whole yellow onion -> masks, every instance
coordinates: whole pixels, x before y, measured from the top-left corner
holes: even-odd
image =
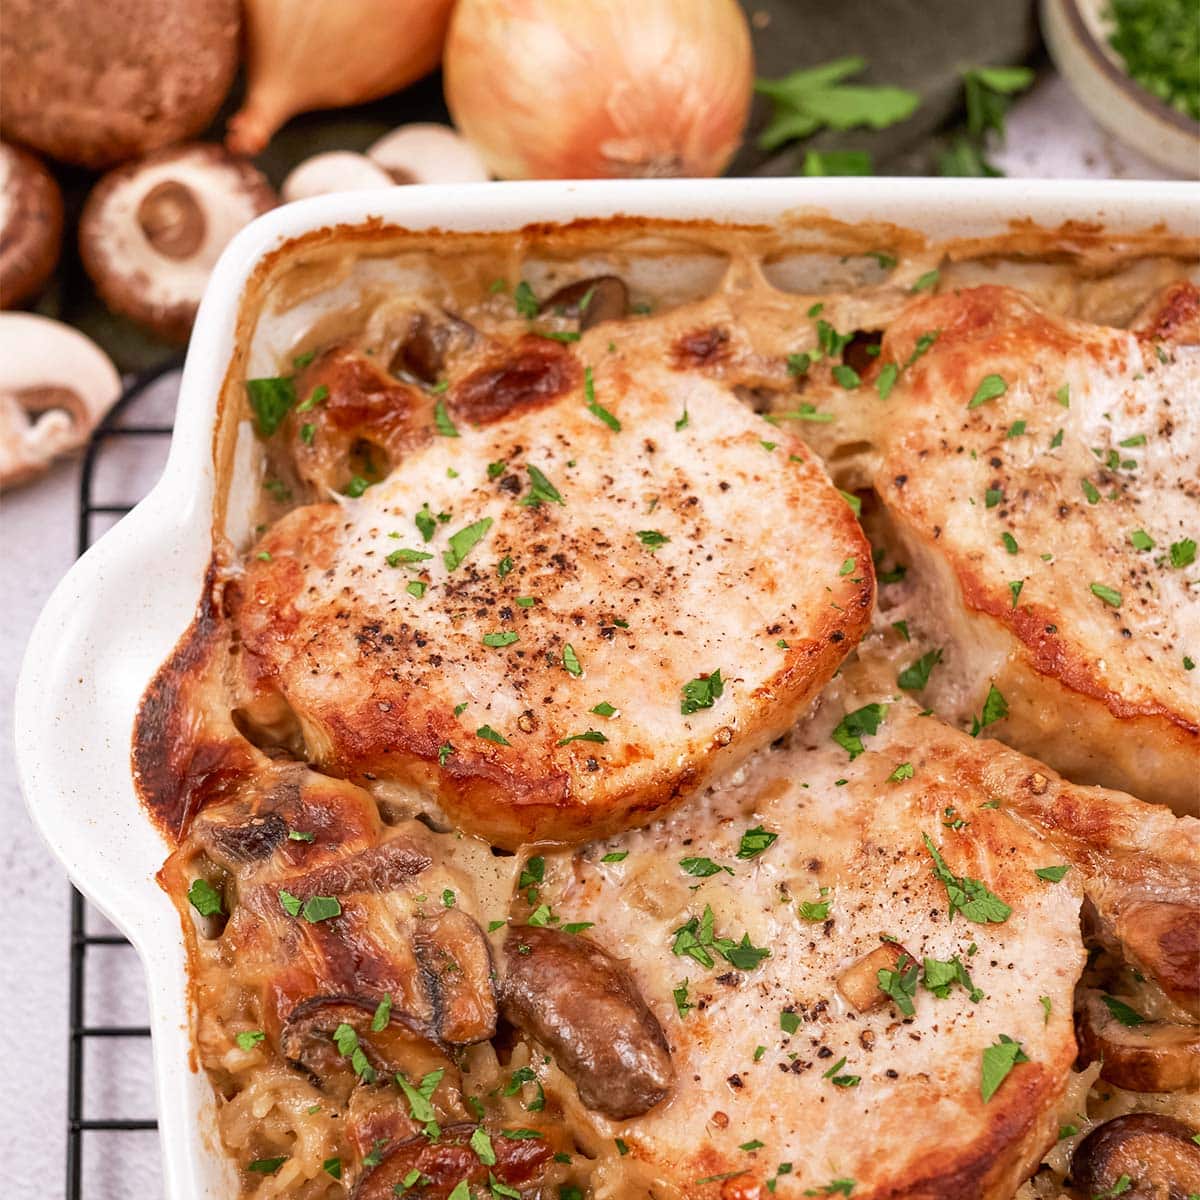
[[[496,175],[507,179],[696,176],[717,175],[738,148],[752,97],[753,57],[747,20],[734,0],[457,0],[444,55],[445,93],[454,121]]]

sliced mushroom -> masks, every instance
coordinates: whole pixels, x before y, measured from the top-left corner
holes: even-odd
[[[265,177],[248,163],[234,158],[218,145],[194,144],[167,149],[109,173],[91,190],[80,223],[80,251],[87,271],[107,306],[173,341],[186,341],[207,279],[223,248],[244,225],[276,204],[276,198]]]
[[[393,1200],[408,1177],[415,1171],[422,1180],[419,1194],[423,1200],[445,1200],[459,1183],[488,1184],[490,1175],[499,1183],[511,1188],[536,1182],[535,1176],[551,1159],[555,1146],[546,1138],[505,1138],[497,1133],[489,1138],[496,1162],[486,1166],[469,1142],[476,1126],[463,1124],[445,1127],[436,1143],[421,1134],[389,1149],[382,1148],[383,1160],[365,1175],[351,1193],[352,1200]]]
[[[1114,1118],[1092,1131],[1076,1148],[1071,1165],[1071,1181],[1080,1194],[1089,1197],[1120,1195],[1126,1200],[1183,1200],[1200,1191],[1200,1146],[1192,1140],[1197,1131],[1178,1120],[1157,1114],[1135,1113]]]
[[[237,66],[241,4],[227,0],[6,0],[0,51],[0,103],[6,135],[55,158],[98,170],[198,134],[212,120],[232,82]]]
[[[1080,1054],[1090,1061],[1100,1059],[1102,1079],[1136,1092],[1164,1092],[1200,1088],[1200,1026],[1148,1020],[1132,1025],[1122,1023],[1105,1002],[1101,992],[1088,990],[1076,1018]]]
[[[15,146],[0,143],[0,308],[15,308],[38,292],[53,271],[61,251],[63,216],[61,192],[54,178],[36,158]]]
[[[379,139],[367,149],[367,157],[384,170],[395,184],[463,183],[488,181],[489,174],[481,158],[469,142],[449,126],[431,123],[416,123],[398,127]]]
[[[625,966],[589,939],[545,927],[526,926],[510,929],[504,947],[508,960],[503,992],[503,1010],[507,1020],[542,1043],[576,1085],[581,1101],[589,1108],[620,1120],[642,1115],[664,1099],[675,1082],[667,1040]]]
[[[604,275],[579,280],[559,288],[540,305],[540,312],[569,317],[578,317],[580,329],[585,331],[604,321],[624,319],[628,309],[628,291],[623,281],[615,275]]]
[[[101,349],[81,333],[60,322],[32,314],[0,313],[0,489],[23,483],[42,473],[56,456],[82,446],[120,394],[120,380],[115,367]]]
[[[859,1012],[865,1012],[889,1003],[889,996],[880,989],[878,971],[883,970],[897,970],[902,960],[906,967],[916,961],[899,943],[887,941],[854,963],[839,978],[837,986],[843,997]]]
[[[489,943],[477,922],[461,909],[450,909],[433,919],[419,921],[414,939],[416,956],[433,991],[437,1030],[441,1040],[450,1045],[465,1045],[487,1040],[495,1033],[497,1016],[492,958]]]
[[[1130,905],[1115,921],[1115,936],[1120,949],[1129,962],[1155,981],[1172,1000],[1194,1016],[1200,1017],[1200,911],[1197,905],[1167,901],[1147,901]]]
[[[318,195],[357,190],[389,188],[395,185],[391,176],[380,166],[364,155],[348,151],[331,151],[315,155],[301,162],[288,173],[281,187],[282,200],[289,203]]]
[[[434,1070],[450,1069],[452,1065],[443,1050],[437,1047],[430,1028],[393,1005],[390,1009],[387,1024],[378,1032],[371,1026],[382,997],[326,995],[312,997],[293,1007],[280,1032],[279,1050],[286,1060],[305,1069],[322,1082],[342,1076],[354,1069],[339,1049],[332,1036],[340,1026],[347,1025],[355,1030],[359,1045],[372,1069],[380,1074],[400,1071],[417,1079]]]

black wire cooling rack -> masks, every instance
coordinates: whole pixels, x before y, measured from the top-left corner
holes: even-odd
[[[90,1024],[87,1009],[89,950],[103,946],[132,948],[126,939],[117,933],[93,932],[101,922],[82,895],[72,887],[69,977],[69,1028],[66,1163],[66,1200],[80,1200],[92,1194],[84,1188],[84,1133],[110,1134],[157,1129],[157,1120],[152,1116],[140,1118],[85,1116],[91,1110],[87,1103],[85,1064],[87,1043],[93,1039],[148,1039],[151,1033],[147,1025]],[[77,530],[77,554],[82,555],[99,536],[98,517],[110,525],[130,510],[142,496],[123,495],[118,502],[95,503],[93,496],[98,474],[105,456],[117,442],[127,439],[147,439],[156,443],[161,458],[173,430],[168,420],[139,419],[143,402],[163,377],[178,371],[182,362],[176,358],[135,378],[94,433],[82,459]],[[126,486],[131,486],[132,475],[125,475]]]

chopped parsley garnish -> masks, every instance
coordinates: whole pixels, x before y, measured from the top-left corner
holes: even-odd
[[[832,369],[832,375],[835,381],[843,388],[847,390],[857,389],[861,384],[861,378],[856,370],[847,364],[837,364]]]
[[[287,1155],[277,1157],[253,1160],[245,1169],[250,1172],[266,1176],[275,1174],[288,1159]]]
[[[914,768],[910,762],[904,762],[897,765],[888,777],[888,782],[901,782],[913,778],[914,774]]]
[[[718,668],[706,677],[699,677],[686,683],[682,690],[681,711],[682,715],[689,715],[699,710],[713,707],[716,700],[723,694],[724,686],[720,671]]]
[[[1026,432],[1026,420],[1020,419],[1012,423],[1006,434],[1006,439],[1013,439],[1022,435]]]
[[[294,384],[291,378],[276,377],[247,380],[245,385],[250,405],[254,413],[257,428],[260,436],[269,437],[275,433],[288,413],[296,403],[296,394]]]
[[[1001,540],[1006,550],[1011,555],[1016,555],[1019,551],[1019,546],[1016,540],[1012,534],[1006,531],[1001,536]]]
[[[706,906],[701,918],[692,917],[675,931],[672,951],[675,955],[692,957],[703,966],[710,969],[714,966],[714,960],[710,951],[714,949],[732,965],[739,970],[752,970],[764,959],[770,956],[770,949],[755,947],[750,943],[748,934],[744,934],[740,944],[728,938],[719,938],[714,935],[714,917],[711,906]]]
[[[1155,543],[1151,537],[1142,529],[1130,531],[1129,540],[1132,546],[1139,551],[1148,551],[1154,549]]]
[[[922,986],[940,999],[947,999],[954,984],[961,985],[968,993],[971,1001],[977,1003],[983,998],[983,991],[975,987],[967,970],[956,955],[948,961],[924,958],[922,978]]]
[[[304,401],[300,403],[296,410],[299,413],[305,413],[311,411],[318,405],[326,400],[330,394],[329,389],[326,385],[322,384],[317,386],[308,397]]]
[[[675,422],[675,429],[678,433],[689,426],[689,416],[686,404],[681,415]]]
[[[881,703],[872,703],[846,714],[832,732],[831,736],[835,742],[847,751],[852,761],[865,751],[865,747],[861,739],[865,735],[874,735],[885,718],[887,706]]]
[[[411,564],[432,559],[433,555],[427,552],[405,548],[400,548],[386,555],[386,563],[392,567],[397,567],[403,564]]]
[[[334,1156],[327,1159],[322,1163],[322,1169],[334,1179],[339,1181],[342,1177],[342,1163],[339,1157]]]
[[[913,1016],[915,1012],[913,1001],[915,995],[919,971],[918,964],[906,954],[901,954],[893,968],[880,968],[877,972],[877,983],[880,990],[890,998],[904,1015]]]
[[[679,861],[679,865],[684,872],[694,877],[705,878],[715,875],[723,871],[731,875],[735,874],[730,867],[716,863],[709,857],[687,857]]]
[[[951,918],[959,911],[970,921],[981,924],[1005,922],[1011,914],[1012,908],[990,891],[981,881],[966,876],[958,877],[950,871],[938,850],[928,835],[923,833],[922,837],[926,848],[933,860],[932,873],[946,886]]]
[[[1101,999],[1112,1015],[1121,1025],[1128,1027],[1135,1027],[1147,1023],[1147,1018],[1123,1002],[1107,994],[1102,994]]]
[[[244,1051],[249,1051],[264,1040],[266,1035],[262,1030],[255,1030],[253,1031],[242,1031],[237,1034],[235,1038],[236,1043],[239,1048]]]
[[[539,311],[539,303],[530,285],[522,279],[514,290],[513,298],[517,310],[520,315],[528,319],[536,317]]]
[[[675,1005],[678,1015],[682,1019],[695,1005],[689,1001],[688,994],[690,981],[685,979],[682,983],[675,987],[672,992]]]
[[[409,582],[406,586],[406,592],[418,599],[423,598],[428,586],[425,582],[419,580],[415,580]]]
[[[512,572],[514,565],[513,559],[509,556],[506,556],[497,563],[497,574],[498,578],[502,579]]]
[[[988,374],[980,382],[968,405],[968,409],[974,409],[1005,394],[1007,390],[1007,383],[999,374]]]
[[[496,648],[506,647],[519,641],[519,635],[513,631],[502,631],[483,635],[482,642],[485,646]]]
[[[536,329],[532,332],[540,337],[561,343],[571,343],[578,342],[581,338],[581,334],[576,331],[567,331]]]
[[[1024,580],[1016,580],[1008,582],[1008,586],[1011,596],[1011,607],[1016,609],[1019,597],[1023,588]]]
[[[484,724],[476,730],[476,736],[499,745],[507,746],[512,745],[503,736],[488,725]]]
[[[636,533],[638,540],[652,551],[671,541],[669,537],[656,530],[643,530]]]
[[[436,520],[427,502],[415,516],[414,521],[425,542],[432,541],[436,528]]]
[[[606,701],[598,704],[593,707],[589,711],[595,714],[608,718],[613,716],[618,711],[615,707]]]
[[[584,379],[584,387],[585,403],[587,410],[615,432],[620,432],[622,428],[620,420],[608,410],[598,403],[595,398],[594,385],[592,367],[585,368]]]
[[[856,518],[861,517],[862,506],[862,502],[860,498],[852,493],[844,491],[839,489],[839,493],[851,509]]]
[[[580,677],[583,673],[583,668],[575,650],[570,643],[564,644],[562,659],[564,669],[571,675],[575,677]]]
[[[886,400],[892,391],[899,376],[900,370],[899,365],[894,362],[889,362],[882,367],[876,381],[876,389],[880,399]]]
[[[1196,560],[1197,544],[1195,540],[1189,538],[1185,538],[1171,544],[1169,548],[1170,561],[1173,568],[1181,569],[1193,564]]]
[[[1053,437],[1050,443],[1050,448],[1053,449],[1062,446],[1064,431],[1061,427]]]
[[[780,1028],[786,1033],[790,1035],[796,1033],[802,1023],[801,1017],[795,1012],[786,1010],[781,1012],[779,1020]]]
[[[514,1071],[502,1094],[506,1096],[516,1095],[526,1084],[532,1084],[535,1089],[535,1096],[529,1103],[523,1104],[527,1111],[541,1111],[545,1105],[545,1095],[541,1084],[533,1070],[527,1066],[523,1066]]]
[[[743,860],[747,860],[757,857],[770,847],[778,838],[778,834],[767,830],[760,825],[744,832],[741,838],[736,857]]]
[[[821,922],[828,918],[832,901],[823,899],[815,901],[798,901],[797,906],[797,913],[800,918],[809,922]],[[825,894],[827,889],[821,888],[821,895]]]
[[[543,503],[556,503],[560,505],[565,505],[564,499],[556,488],[539,468],[529,464],[526,468],[530,478],[530,491],[519,500],[519,504],[529,507],[535,507]]]
[[[373,1032],[382,1032],[389,1024],[392,1008],[392,997],[390,992],[386,992],[377,1006],[372,1019],[371,1028]]]
[[[205,916],[221,915],[224,911],[221,894],[207,880],[198,877],[192,883],[188,892],[188,900],[200,915]]]
[[[1118,609],[1122,603],[1122,597],[1120,592],[1102,583],[1093,582],[1088,586],[1091,592],[1107,604]]]
[[[310,446],[314,440],[316,431],[316,426],[311,423],[304,423],[301,427],[300,436],[303,443]]]
[[[608,739],[602,732],[590,729],[584,732],[567,736],[559,740],[556,744],[559,746],[563,746],[573,742],[580,741],[601,744],[607,743]]]
[[[897,680],[898,686],[905,690],[917,691],[921,690],[928,684],[933,668],[942,661],[942,648],[936,648],[923,655],[899,673]]]
[[[612,851],[605,854],[600,860],[603,863],[616,863],[621,862],[628,857],[629,851]]]
[[[434,409],[434,422],[437,432],[442,436],[456,438],[460,436],[458,431],[450,417],[444,400],[438,400]]]
[[[296,369],[302,369],[311,364],[315,357],[315,350],[310,350],[294,357],[292,361],[293,365]]]
[[[1047,881],[1056,883],[1062,880],[1070,869],[1070,864],[1059,864],[1035,869],[1034,874],[1039,878]]]
[[[371,1065],[360,1045],[356,1030],[350,1024],[343,1022],[337,1026],[332,1035],[332,1039],[341,1055],[349,1059],[355,1074],[369,1084],[374,1083],[378,1075]]]
[[[344,494],[351,498],[360,498],[371,485],[370,481],[359,475],[353,475],[344,488]]]
[[[442,558],[447,571],[452,571],[462,564],[468,555],[483,538],[493,524],[493,519],[488,516],[463,528],[449,538],[449,549],[442,552]]]
[[[470,1147],[475,1153],[480,1162],[486,1166],[496,1165],[497,1159],[489,1135],[482,1126],[477,1126],[472,1133],[469,1142]]]
[[[1089,479],[1085,478],[1081,481],[1081,487],[1089,504],[1092,505],[1099,503],[1101,497],[1099,492]]]
[[[1063,384],[1055,393],[1055,398],[1058,403],[1065,408],[1068,408],[1070,404],[1070,388],[1069,384]]]
[[[997,1043],[984,1049],[982,1053],[981,1094],[984,1102],[988,1102],[1012,1070],[1015,1064],[1030,1061],[1019,1043],[1006,1035],[1001,1034]]]
[[[1007,703],[1002,693],[996,687],[991,683],[979,718],[973,718],[971,736],[977,736],[982,729],[1004,718],[1008,713]]]

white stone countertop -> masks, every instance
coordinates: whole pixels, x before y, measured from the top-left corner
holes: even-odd
[[[12,694],[26,638],[44,601],[75,556],[79,464],[63,463],[51,475],[0,500],[3,606],[9,618],[0,629],[0,988],[6,1020],[5,1042],[10,1066],[6,1150],[0,1163],[3,1194],[12,1197],[63,1197],[68,1030],[69,891],[66,878],[32,828],[16,785],[12,756]],[[1168,179],[1167,175],[1097,127],[1058,77],[1047,75],[1014,108],[1008,120],[1008,146],[991,156],[1009,175],[1027,177]],[[163,1195],[156,1133],[85,1133],[84,1138],[85,1200],[152,1200]],[[155,1114],[148,1041],[113,1039],[88,1046],[85,1116],[144,1118]],[[140,1025],[146,1021],[143,976],[131,949],[116,947],[89,950],[87,1018],[96,1023]],[[126,480],[148,490],[162,462],[156,455]],[[93,914],[95,929],[104,922]]]

